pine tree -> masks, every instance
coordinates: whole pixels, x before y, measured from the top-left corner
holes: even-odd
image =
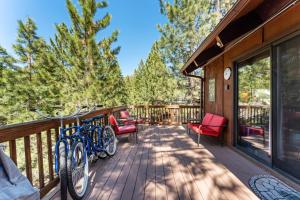
[[[23,67],[19,69],[18,77],[21,81],[23,83],[19,85],[18,90],[18,102],[20,117],[19,115],[20,120],[24,120],[33,119],[35,115],[30,114],[30,110],[36,107],[38,99],[37,93],[38,89],[36,86],[35,75],[38,71],[38,67],[35,63],[41,52],[41,49],[45,47],[45,42],[42,38],[38,37],[36,32],[37,28],[35,22],[31,18],[27,18],[26,22],[18,21],[18,34],[16,42],[13,46],[15,52],[18,57],[17,62]]]
[[[130,90],[128,94],[131,101],[136,104],[148,104],[165,103],[169,102],[173,99],[174,93],[173,94],[175,87],[174,80],[169,70],[164,63],[161,57],[156,42],[152,48],[149,54],[145,63],[142,60],[132,76],[127,78],[127,84],[126,88]]]
[[[117,42],[119,31],[114,31],[108,38],[104,38],[103,40],[99,42],[98,46],[99,46],[102,57],[101,62],[104,70],[97,73],[102,75],[102,80],[103,86],[101,92],[103,96],[103,101],[106,106],[114,106],[124,104],[126,101],[127,96],[127,92],[125,89],[125,84],[118,61],[116,56],[117,56],[121,49],[119,46],[112,48],[113,43]]]
[[[15,62],[16,62],[14,58],[8,54],[6,50],[2,47],[0,45],[0,111],[1,109],[0,116],[0,126],[8,123],[11,115],[10,112],[12,105],[11,98],[8,98],[14,93],[15,89],[14,87],[16,83],[15,80],[15,68],[16,70]]]
[[[168,21],[165,25],[158,25],[158,29],[161,33],[161,37],[159,42],[160,50],[162,54],[165,64],[170,67],[177,80],[177,84],[179,91],[179,98],[183,98],[189,101],[200,96],[200,81],[194,79],[185,77],[180,74],[180,70],[184,64],[200,44],[215,26],[221,18],[231,6],[234,1],[232,0],[205,0],[201,1],[195,0],[176,0],[172,3],[164,0],[160,0],[161,13],[167,17]],[[195,72],[197,75],[201,75],[201,71]]]
[[[160,102],[164,103],[169,102],[172,98],[174,90],[174,86],[175,86],[172,80],[171,75],[168,69],[164,63],[162,59],[158,50],[157,43],[154,43],[154,44],[146,61],[146,73],[143,75],[147,77],[145,84],[146,83],[147,98],[149,103],[151,104],[155,104],[155,102]]]
[[[53,116],[55,112],[57,107],[62,104],[62,95],[61,88],[63,87],[64,79],[64,69],[63,71],[64,66],[60,64],[55,56],[53,49],[49,45],[44,45],[44,47],[40,49],[39,57],[37,59],[35,63],[38,67],[35,76],[35,86],[37,98],[37,103],[36,107],[38,107],[43,112]]]
[[[57,33],[55,38],[50,41],[60,62],[66,67],[65,71],[67,75],[66,80],[68,80],[68,88],[63,93],[68,94],[64,101],[69,102],[66,107],[72,108],[76,104],[91,104],[97,101],[103,104],[106,100],[110,100],[116,96],[107,92],[110,91],[114,91],[115,88],[106,88],[110,85],[104,81],[110,81],[110,83],[120,83],[117,81],[122,81],[121,73],[115,55],[119,52],[119,47],[111,50],[111,44],[117,40],[118,32],[113,32],[111,37],[98,41],[97,40],[97,35],[110,24],[111,17],[108,13],[99,19],[96,16],[98,11],[108,6],[105,1],[96,2],[95,0],[79,0],[80,10],[76,9],[75,5],[69,0],[67,0],[67,6],[71,20],[72,25],[69,29],[64,23],[57,25]],[[111,102],[107,104],[114,104],[118,102]]]

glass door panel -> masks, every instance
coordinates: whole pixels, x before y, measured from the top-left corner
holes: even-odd
[[[281,169],[299,179],[300,177],[300,38],[299,36],[282,43],[275,47],[274,56],[274,60],[276,64],[277,78],[277,98],[276,96],[277,102],[276,106],[277,112],[277,122],[275,134],[276,134],[274,142],[274,164]]]
[[[271,70],[270,55],[269,50],[238,64],[238,93],[238,127],[237,142],[238,146],[250,154],[268,163],[271,163],[271,144],[270,140],[271,138],[270,119],[271,95],[270,97]]]

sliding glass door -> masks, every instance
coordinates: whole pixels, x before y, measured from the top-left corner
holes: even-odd
[[[269,51],[265,51],[242,62],[238,63],[237,70],[237,104],[237,144],[241,149],[263,161],[270,164],[271,162],[271,145],[270,141],[271,137],[271,122],[270,118],[271,102],[270,90],[271,76],[271,60]]]
[[[276,113],[272,119],[277,122],[274,125],[275,130],[274,131],[275,135],[273,147],[273,164],[277,167],[299,179],[300,179],[300,36],[298,36],[282,43],[274,47],[274,84],[274,98],[276,103],[274,103],[273,108]]]

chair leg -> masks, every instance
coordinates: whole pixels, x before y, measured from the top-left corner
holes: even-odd
[[[198,147],[200,143],[200,134],[198,134]]]
[[[138,134],[137,136],[138,132],[135,132],[135,137],[136,135],[135,140],[137,144],[138,142]]]

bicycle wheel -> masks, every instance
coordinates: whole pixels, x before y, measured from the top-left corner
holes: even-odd
[[[59,173],[60,183],[61,199],[63,200],[67,200],[67,161],[65,145],[62,141],[59,145]]]
[[[89,179],[89,174],[88,176],[89,169],[89,165],[87,154],[87,152],[83,143],[79,141],[74,141],[72,145],[71,150],[68,157],[67,169],[68,179],[68,184],[69,192],[73,199],[78,200],[82,199],[86,193]]]
[[[104,126],[102,132],[102,141],[107,154],[110,156],[113,156],[115,154],[117,147],[117,139],[115,135],[115,133],[111,126]]]

